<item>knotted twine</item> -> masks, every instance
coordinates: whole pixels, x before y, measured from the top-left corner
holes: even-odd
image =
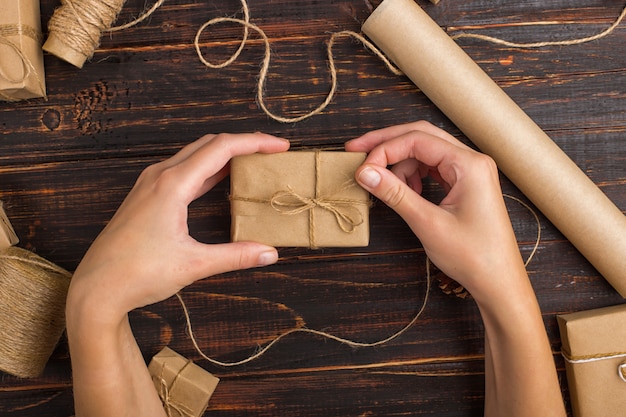
[[[6,73],[0,64],[0,77],[11,83],[17,84],[24,82],[32,73],[40,86],[42,94],[45,98],[46,92],[44,81],[42,77],[35,68],[32,62],[21,49],[19,46],[10,40],[11,37],[21,36],[25,36],[33,40],[40,46],[43,39],[43,37],[40,31],[28,25],[4,24],[0,26],[0,44],[4,44],[14,51],[22,64],[22,76],[17,78],[13,78]],[[0,98],[5,101],[17,101],[15,98],[0,91]],[[6,55],[2,57],[6,60]]]
[[[164,375],[166,364],[162,365],[160,376],[154,376],[153,378],[157,383],[158,387],[158,395],[162,402],[167,415],[167,417],[174,417],[172,411],[176,412],[179,417],[194,417],[192,410],[183,403],[173,399],[170,393],[174,388],[180,376],[188,366],[192,364],[192,360],[186,359],[187,361],[185,364],[177,373],[169,387],[164,377]]]
[[[0,251],[0,369],[16,376],[26,378],[39,376],[43,371],[47,362],[59,340],[65,327],[65,302],[71,276],[70,272],[27,250],[13,246]]]
[[[319,208],[327,211],[333,215],[339,228],[346,233],[352,233],[356,227],[362,224],[364,220],[361,211],[354,206],[362,205],[369,207],[372,203],[367,199],[342,199],[337,196],[347,189],[358,186],[355,181],[351,179],[343,183],[339,189],[326,195],[322,194],[320,189],[321,159],[320,151],[315,151],[314,173],[315,177],[314,196],[310,197],[301,195],[288,186],[286,190],[280,190],[274,193],[270,199],[260,199],[234,195],[229,196],[231,200],[257,203],[262,204],[268,204],[279,213],[290,216],[308,212],[309,222],[309,246],[312,250],[317,248],[316,235],[318,231],[316,226],[315,209]]]

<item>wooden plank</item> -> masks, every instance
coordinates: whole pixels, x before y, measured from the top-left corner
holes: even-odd
[[[264,48],[255,35],[236,64],[218,71],[200,65],[191,42],[199,25],[216,16],[239,16],[240,3],[234,0],[218,4],[181,0],[168,0],[149,20],[129,30],[105,36],[92,61],[80,71],[48,55],[45,60],[49,99],[0,104],[0,197],[21,240],[21,245],[71,270],[117,208],[143,168],[175,153],[180,147],[207,132],[240,132],[261,130],[291,139],[294,149],[320,147],[340,149],[345,141],[374,128],[425,118],[468,141],[406,78],[393,76],[364,47],[345,38],[334,48],[340,84],[335,99],[322,114],[299,124],[281,124],[268,119],[255,102],[255,87]],[[244,366],[225,369],[202,360],[189,341],[180,305],[175,298],[133,312],[130,319],[146,360],[167,343],[223,379],[210,404],[210,415],[430,415],[462,417],[483,415],[483,328],[475,303],[444,294],[436,285],[440,276],[435,270],[429,304],[417,324],[400,337],[379,347],[356,349],[309,334],[294,334],[277,343],[266,355]],[[396,214],[379,202],[372,209],[372,244],[366,249],[280,249],[281,262],[269,268],[224,274],[196,283],[184,291],[199,342],[205,352],[222,360],[240,360],[284,331],[303,325],[363,341],[382,340],[408,323],[418,309],[424,295],[425,257],[420,243]],[[626,39],[622,24],[607,38],[583,45],[532,50],[507,48],[473,40],[460,40],[462,47],[495,79],[622,210],[626,210],[625,81],[626,59],[620,52]],[[306,112],[321,103],[330,86],[324,45],[332,31],[357,30],[369,12],[367,2],[295,2],[272,0],[251,5],[252,22],[263,28],[271,40],[273,56],[266,91],[268,107],[281,114]],[[584,36],[606,29],[624,6],[618,1],[585,1],[442,1],[437,5],[418,1],[450,34],[463,30],[524,42]],[[624,303],[622,299],[541,214],[542,241],[528,271],[540,303],[566,400],[568,393],[555,314]],[[42,377],[23,381],[3,373],[0,382],[0,414],[8,416],[73,416],[69,351],[63,338]],[[190,207],[191,235],[204,242],[225,242],[229,235],[228,185],[224,182]],[[241,27],[223,24],[206,31],[202,48],[212,59],[225,59],[237,46]],[[537,232],[534,218],[518,203],[506,200],[522,254],[529,256]],[[144,8],[144,0],[128,0],[120,21],[129,21]],[[58,1],[42,0],[42,23],[48,21]],[[427,182],[424,194],[435,202],[443,196],[437,186]],[[522,194],[503,177],[503,192],[522,198]]]

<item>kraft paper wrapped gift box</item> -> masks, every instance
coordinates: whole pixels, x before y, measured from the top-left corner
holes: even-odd
[[[165,348],[152,358],[148,368],[160,397],[169,416],[198,417],[203,415],[207,407],[210,398],[217,386],[219,379],[200,367],[169,348]]]
[[[249,240],[280,247],[360,247],[369,245],[369,194],[354,181],[355,170],[365,161],[366,153],[310,151],[296,151],[271,154],[257,154],[235,157],[231,162],[231,237],[233,241]]]
[[[43,54],[41,47],[42,38],[40,18],[40,9],[39,0],[5,0],[0,2],[0,100],[11,101],[41,97],[45,97],[45,80]]]
[[[562,352],[565,359],[567,377],[574,417],[603,417],[624,415],[626,408],[626,305],[619,305],[557,316],[562,342]]]

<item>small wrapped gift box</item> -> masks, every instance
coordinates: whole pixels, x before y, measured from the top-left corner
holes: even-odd
[[[152,358],[148,368],[168,416],[177,417],[198,417],[203,415],[208,405],[208,401],[216,388],[219,379],[169,348],[165,348]]]
[[[8,1],[0,1],[0,100],[13,101],[32,98],[45,97],[45,80],[43,54],[41,47],[42,38],[40,18],[40,7],[39,0],[12,0]]]
[[[3,204],[0,200],[0,250],[8,248],[18,243],[19,240],[3,208]]]
[[[235,157],[231,162],[231,237],[233,241],[254,241],[278,247],[360,247],[369,245],[369,194],[354,181],[355,170],[365,161],[365,153],[309,151],[297,151],[272,154],[257,154]]]
[[[557,316],[562,342],[562,353],[565,359],[567,377],[574,417],[600,417],[624,415],[626,408],[626,304]]]

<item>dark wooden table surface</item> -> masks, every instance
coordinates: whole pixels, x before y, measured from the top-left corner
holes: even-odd
[[[263,131],[291,139],[293,148],[341,148],[344,142],[369,130],[419,119],[429,120],[467,142],[464,136],[408,79],[390,74],[376,57],[348,38],[335,45],[340,88],[331,105],[321,114],[300,123],[282,124],[267,118],[254,99],[263,46],[255,34],[239,59],[229,67],[215,71],[200,64],[192,44],[199,25],[216,16],[241,16],[239,1],[168,0],[149,20],[133,28],[104,36],[92,60],[79,70],[49,54],[45,57],[48,98],[0,104],[0,196],[24,247],[73,271],[91,242],[112,215],[144,166],[166,158],[204,133]],[[436,274],[428,305],[419,321],[401,337],[378,347],[356,349],[312,335],[296,334],[285,338],[262,357],[246,365],[225,369],[202,360],[186,335],[183,313],[175,298],[132,313],[133,326],[146,360],[167,344],[222,379],[206,412],[214,416],[335,415],[404,415],[481,416],[483,411],[483,327],[474,301],[443,293]],[[425,294],[425,256],[420,244],[397,215],[378,202],[372,210],[370,247],[359,249],[282,249],[280,262],[271,268],[220,275],[193,285],[184,291],[201,348],[210,356],[229,362],[243,359],[277,335],[300,324],[364,342],[381,340],[403,327],[416,314]],[[529,50],[504,47],[473,40],[460,40],[462,47],[497,81],[622,210],[626,208],[626,27],[623,23],[609,36],[590,44]],[[323,100],[330,86],[324,45],[333,31],[358,30],[369,13],[366,1],[265,0],[250,2],[251,18],[270,38],[273,55],[266,91],[268,107],[280,115],[298,115],[311,110]],[[446,31],[467,30],[524,42],[582,37],[600,32],[612,23],[624,6],[623,0],[528,0],[441,0],[439,5],[418,1]],[[625,302],[545,218],[540,215],[542,237],[539,251],[527,268],[540,302],[569,410],[569,399],[555,315]],[[0,372],[0,414],[4,416],[73,416],[72,382],[67,343],[63,337],[42,377],[22,380]],[[191,205],[191,234],[205,242],[225,242],[229,235],[228,187],[225,182]],[[209,29],[202,38],[205,56],[216,61],[230,56],[241,38],[241,26],[226,24]],[[507,202],[522,253],[528,257],[536,237],[536,224],[530,212],[514,201]],[[144,0],[129,0],[119,20],[127,22],[143,10]],[[42,21],[45,26],[59,0],[41,0]],[[502,182],[504,192],[527,200],[504,176]],[[441,195],[435,186],[428,186],[425,193],[434,199]]]

